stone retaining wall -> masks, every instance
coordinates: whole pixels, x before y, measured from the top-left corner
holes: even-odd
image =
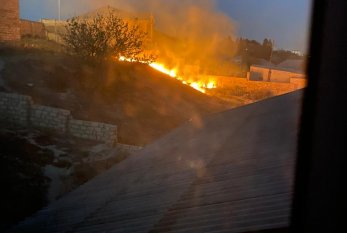
[[[0,121],[8,124],[8,123],[25,127],[31,127],[40,128],[57,131],[69,135],[80,138],[104,142],[111,146],[115,146],[117,143],[117,126],[98,122],[85,121],[73,119],[69,110],[62,109],[38,105],[34,105],[31,97],[27,96],[0,92]]]
[[[2,121],[8,123],[16,124],[22,126],[26,126],[28,121],[29,115],[29,111],[31,107],[32,100],[31,97],[22,95],[11,94],[5,93],[0,93],[0,121]]]
[[[70,111],[62,109],[49,107],[45,106],[36,105],[32,105],[31,107],[30,122],[33,127],[44,128],[56,130],[65,133],[67,132],[68,124],[69,119],[71,114]]]
[[[103,123],[86,121],[71,119],[69,123],[69,133],[73,136],[81,138],[99,141],[103,141],[107,143],[107,144],[114,145],[117,143],[117,126]]]

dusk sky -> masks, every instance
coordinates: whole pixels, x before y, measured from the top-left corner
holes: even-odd
[[[251,39],[255,39],[261,42],[265,37],[274,39],[276,48],[280,48],[298,50],[305,52],[308,35],[311,10],[311,0],[216,0],[217,5],[217,9],[225,13],[232,18],[236,25],[236,36],[245,37]],[[21,14],[21,18],[34,20],[38,20],[42,18],[57,18],[58,14],[57,5],[58,0],[20,0]],[[77,14],[88,12],[94,8],[101,7],[101,4],[108,4],[117,7],[117,2],[132,2],[136,4],[136,1],[141,2],[141,0],[106,0],[102,1],[96,0],[61,0],[62,4],[62,17],[70,17]],[[182,0],[185,1],[198,1],[196,0]],[[79,2],[75,5],[73,2]],[[123,3],[119,3],[121,7]]]

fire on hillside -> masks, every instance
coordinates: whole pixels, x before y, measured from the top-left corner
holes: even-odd
[[[188,85],[196,90],[197,90],[203,93],[206,93],[206,89],[213,89],[217,87],[216,82],[211,80],[207,82],[201,81],[192,81],[180,75],[178,75],[179,72],[175,69],[168,69],[164,64],[160,64],[160,63],[155,62],[148,65],[152,66],[151,67],[165,74],[169,75],[169,76],[178,80],[182,82],[182,84],[187,85]]]
[[[214,80],[202,81],[194,81],[179,74],[178,70],[176,69],[170,69],[168,68],[163,64],[157,62],[153,62],[149,64],[149,66],[156,70],[169,76],[170,77],[180,81],[182,84],[187,85],[191,87],[200,92],[205,93],[207,89],[213,89],[217,88],[217,82]],[[134,61],[125,57],[121,56],[118,61],[134,62]]]

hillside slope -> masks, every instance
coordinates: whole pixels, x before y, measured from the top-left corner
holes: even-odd
[[[35,103],[68,109],[72,111],[73,116],[80,119],[98,121],[119,125],[119,138],[121,142],[130,144],[145,145],[186,121],[192,118],[199,119],[203,115],[220,111],[233,107],[232,105],[222,102],[216,98],[207,96],[164,75],[143,64],[129,64],[112,62],[95,64],[84,61],[59,53],[50,53],[33,49],[28,52],[28,50],[12,51],[3,54],[2,59],[6,63],[2,72],[3,85],[2,90],[33,96]]]

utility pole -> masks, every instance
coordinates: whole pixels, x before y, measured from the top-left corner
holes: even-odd
[[[268,74],[268,80],[266,81],[270,82],[271,80],[272,71],[271,67],[272,65],[271,61],[272,61],[273,52],[275,44],[275,42],[273,39],[272,43],[271,52],[269,60],[269,66],[270,66]]]
[[[55,34],[54,32],[55,41],[58,42],[58,38],[57,23],[57,19],[54,20],[54,24]],[[61,19],[61,0],[57,0],[58,10],[58,21],[62,20]]]
[[[271,52],[269,60],[270,64],[271,64],[273,53],[273,51],[275,46],[275,42],[276,41],[272,40],[272,45]]]
[[[58,0],[58,18],[60,22],[61,19],[61,0]]]

